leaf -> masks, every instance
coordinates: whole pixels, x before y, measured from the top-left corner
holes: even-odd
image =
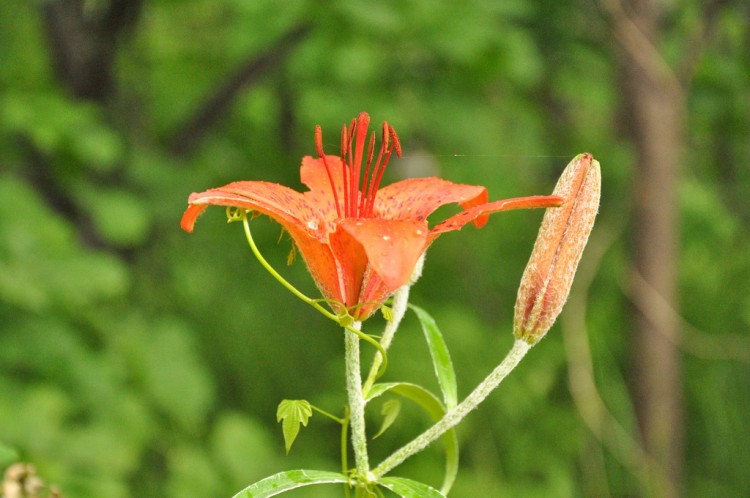
[[[440,420],[445,413],[445,409],[439,399],[429,391],[419,385],[408,383],[381,383],[373,385],[368,394],[368,401],[390,391],[414,402],[427,412],[434,422]],[[442,493],[447,494],[454,482],[457,475],[459,463],[459,447],[455,430],[451,429],[441,436],[445,447],[446,454],[445,475],[441,489]]]
[[[284,436],[286,452],[289,453],[290,449],[300,430],[300,424],[307,426],[309,418],[312,414],[312,408],[310,403],[305,400],[283,400],[279,405],[277,411],[277,422],[282,422],[282,431]]]
[[[284,492],[306,486],[318,484],[333,484],[338,483],[345,484],[349,482],[348,478],[342,474],[328,471],[306,470],[292,470],[278,473],[261,480],[251,485],[234,495],[234,498],[264,498],[274,496]]]
[[[380,485],[394,492],[403,498],[445,498],[446,495],[426,484],[409,479],[398,477],[385,477],[379,480]]]
[[[440,331],[434,319],[423,309],[413,305],[410,306],[416,314],[422,327],[432,359],[437,379],[443,395],[444,402],[448,410],[454,408],[457,403],[457,389],[455,373],[451,359],[446,344]]]
[[[373,440],[377,438],[381,435],[390,427],[397,417],[400,411],[401,405],[400,400],[393,399],[385,402],[381,410],[381,413],[384,417],[384,419],[380,429],[373,437]]]
[[[387,322],[392,322],[394,317],[392,308],[388,306],[384,305],[382,305],[380,310],[383,317]]]

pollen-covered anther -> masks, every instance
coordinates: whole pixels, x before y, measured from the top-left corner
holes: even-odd
[[[399,138],[394,128],[389,125],[389,135],[393,143],[393,148],[399,158],[402,156],[402,152]]]
[[[314,138],[315,142],[316,152],[319,158],[323,158],[325,154],[324,153],[322,138],[322,129],[320,125],[315,126]]]
[[[388,149],[390,145],[390,136],[391,132],[390,130],[391,128],[389,124],[385,121],[384,120],[382,127],[382,148],[384,149]]]
[[[349,145],[349,133],[346,125],[342,125],[340,144],[341,147],[340,151],[340,155],[342,162],[346,163],[345,159],[348,151]]]
[[[368,149],[365,170],[362,181],[361,190],[361,194],[359,202],[358,211],[359,216],[366,216],[367,197],[368,195],[368,182],[370,179],[370,173],[373,162],[376,138],[374,132],[372,132],[368,142]],[[380,161],[378,160],[375,164]],[[371,185],[370,181],[369,185]]]

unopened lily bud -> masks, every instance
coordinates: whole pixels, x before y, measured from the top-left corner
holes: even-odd
[[[601,182],[600,164],[589,153],[577,155],[566,167],[552,194],[563,197],[564,203],[559,207],[547,209],[545,213],[535,245],[521,281],[515,306],[514,335],[532,345],[537,343],[551,327],[560,313],[569,293],[577,267],[595,220],[599,205]]]

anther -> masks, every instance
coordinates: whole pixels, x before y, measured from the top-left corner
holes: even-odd
[[[388,125],[389,131],[390,138],[393,140],[393,148],[396,152],[398,158],[402,156],[402,152],[400,144],[400,141],[397,134],[395,130],[392,126]]]
[[[370,178],[370,172],[374,155],[374,151],[376,139],[375,131],[372,131],[368,144],[368,150],[365,170],[362,181],[361,194],[359,205],[360,216],[364,217],[367,216],[365,208],[367,206],[368,188],[368,181]],[[369,185],[373,184],[370,180]],[[376,162],[374,166],[378,166]]]
[[[317,153],[319,158],[324,157],[324,153],[322,139],[322,130],[320,125],[316,125],[315,128],[314,140],[315,140],[316,153]]]

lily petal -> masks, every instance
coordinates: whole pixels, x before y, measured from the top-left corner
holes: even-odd
[[[428,178],[410,178],[384,187],[378,191],[374,209],[377,218],[409,220],[421,222],[437,209],[446,204],[457,203],[466,208],[487,203],[488,195],[486,187],[458,184],[435,177]]]
[[[385,285],[394,291],[408,282],[417,261],[426,248],[428,231],[426,222],[416,222],[401,220],[364,219],[344,220],[340,226],[341,230],[363,247],[372,270],[380,277]]]
[[[331,299],[343,301],[335,261],[327,240],[328,232],[330,228],[315,204],[303,194],[278,184],[258,181],[244,181],[231,183],[225,186],[190,195],[188,208],[183,215],[181,227],[188,232],[192,232],[196,219],[203,210],[210,205],[239,207],[266,214],[284,227],[291,236],[315,281],[324,296]]]
[[[430,232],[430,242],[443,233],[456,230],[460,230],[464,225],[470,222],[474,222],[478,219],[486,219],[488,215],[496,212],[513,210],[517,209],[544,208],[560,206],[564,200],[561,196],[552,195],[550,196],[532,196],[515,198],[500,200],[489,203],[474,206],[445,220],[434,227]]]
[[[182,228],[191,233],[198,214],[209,205],[231,206],[254,210],[270,216],[284,226],[295,225],[313,232],[318,228],[317,224],[306,226],[306,220],[316,220],[314,210],[303,195],[285,186],[273,183],[257,181],[242,181],[231,183],[221,187],[190,195],[188,201],[190,206],[183,216],[181,223]]]
[[[343,173],[348,171],[348,166],[343,165],[339,156],[326,155],[325,160],[308,156],[303,157],[300,173],[301,182],[308,187],[309,191],[303,194],[311,207],[317,214],[318,218],[330,223],[341,217],[336,206],[336,200],[340,205],[340,209],[343,209],[344,189]],[[331,181],[336,185],[335,196]],[[333,227],[329,224],[329,228]]]

